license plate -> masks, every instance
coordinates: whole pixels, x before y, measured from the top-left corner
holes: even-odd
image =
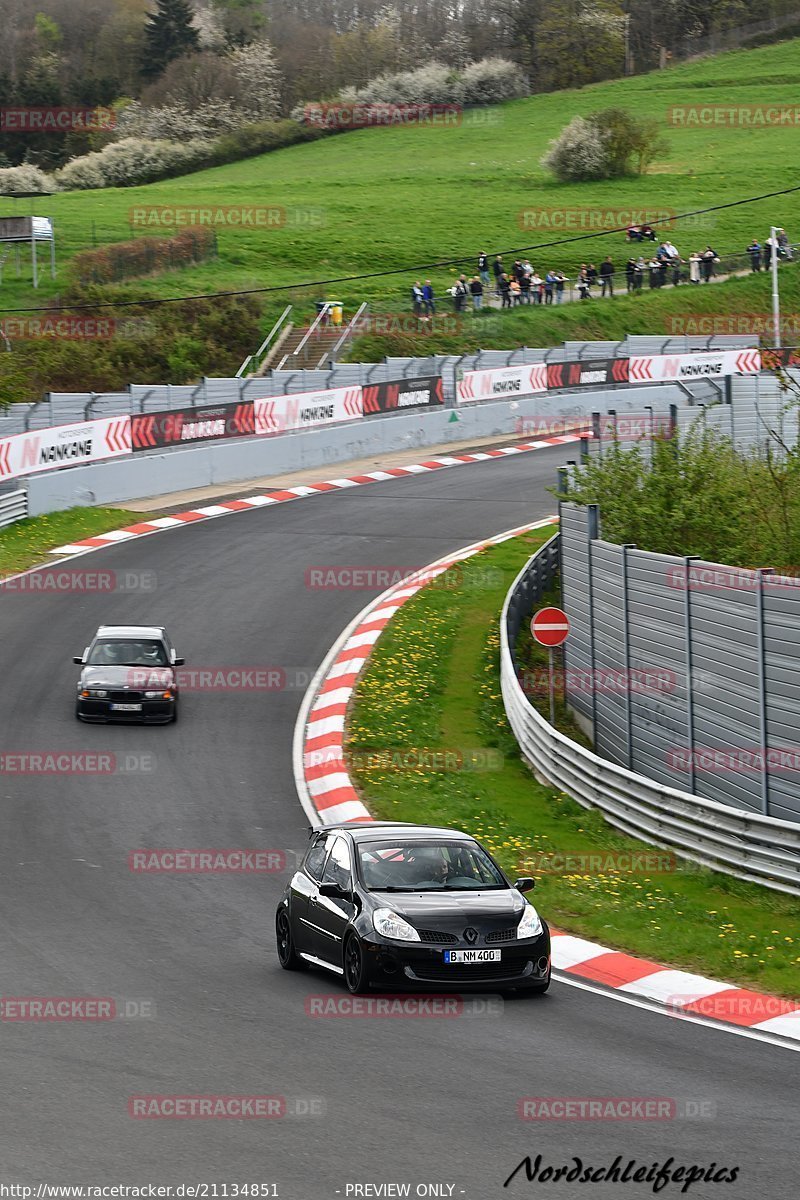
[[[444,962],[450,964],[474,964],[501,961],[501,950],[476,949],[478,950],[456,950],[444,952]]]
[[[142,712],[142,705],[139,703],[114,703],[110,706],[112,711],[125,712]]]

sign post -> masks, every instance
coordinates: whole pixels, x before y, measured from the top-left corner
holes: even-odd
[[[531,631],[535,641],[548,648],[548,661],[550,724],[555,725],[555,694],[554,649],[563,644],[570,632],[570,624],[566,613],[561,608],[549,607],[536,612],[531,621]]]

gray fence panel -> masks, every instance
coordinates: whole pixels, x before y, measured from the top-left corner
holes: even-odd
[[[561,576],[563,603],[571,623],[571,633],[564,646],[564,659],[568,684],[571,677],[579,677],[583,674],[592,679],[593,665],[590,595],[589,510],[577,506],[561,504],[559,508],[562,556],[561,563]],[[589,720],[593,720],[593,692],[568,688],[567,694],[573,707]]]

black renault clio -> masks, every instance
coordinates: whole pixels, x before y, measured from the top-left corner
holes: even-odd
[[[487,987],[545,992],[550,984],[550,936],[548,926],[521,893],[533,889],[535,880],[525,876],[512,884],[485,849],[473,837],[459,831],[398,823],[371,822],[362,824],[326,826],[313,831],[304,861],[287,886],[276,913],[277,955],[284,970],[299,970],[311,965],[325,968],[342,977],[352,994],[370,989]]]

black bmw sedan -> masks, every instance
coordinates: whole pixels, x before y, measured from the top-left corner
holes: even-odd
[[[288,971],[321,966],[340,976],[354,995],[374,987],[384,990],[492,987],[544,992],[550,984],[550,936],[548,926],[521,893],[533,889],[535,880],[525,877],[512,884],[485,849],[473,837],[458,831],[397,823],[373,823],[327,826],[313,830],[304,861],[287,886],[275,915],[279,964]]]

